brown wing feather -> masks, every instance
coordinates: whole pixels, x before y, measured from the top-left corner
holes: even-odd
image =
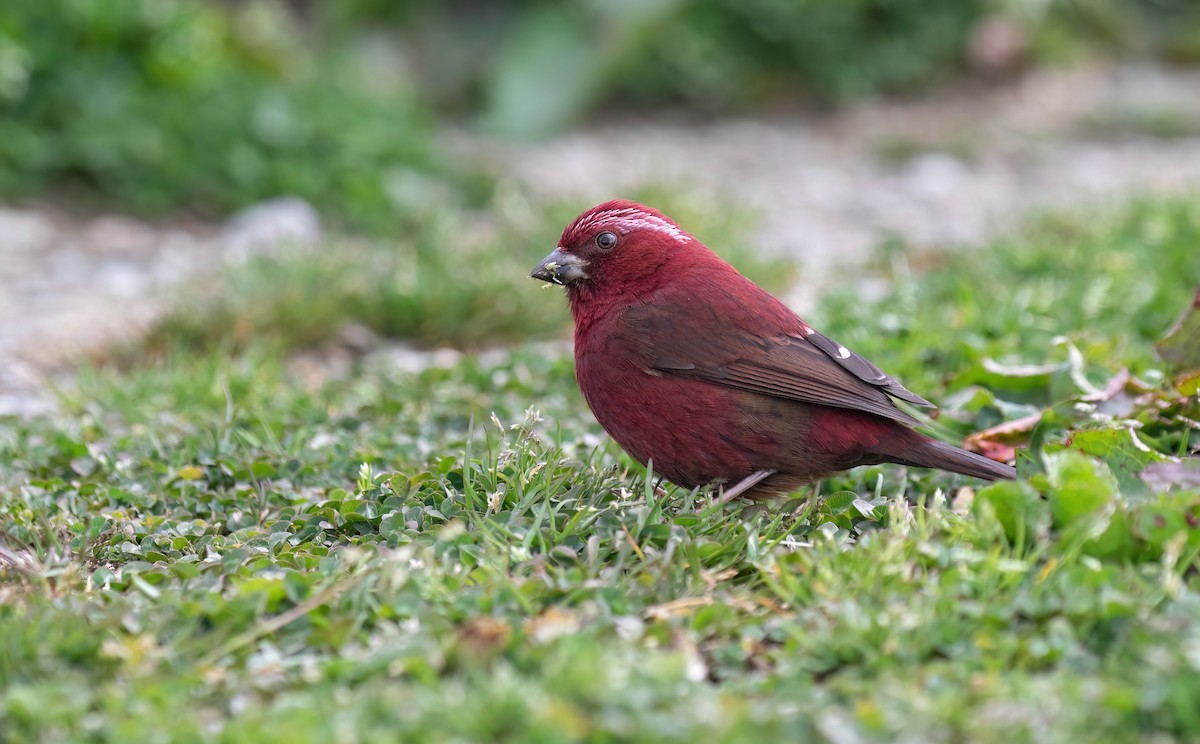
[[[685,307],[639,305],[626,310],[624,320],[635,338],[640,340],[650,366],[657,372],[710,382],[769,396],[867,412],[914,426],[918,421],[897,407],[889,395],[917,405],[930,406],[928,402],[909,391],[864,358],[819,335],[797,322],[803,330],[800,334],[783,334],[765,340],[731,323],[722,324],[720,332],[699,334],[679,334],[672,320],[698,311],[695,306]]]
[[[921,407],[935,407],[930,402],[910,391],[867,359],[818,333],[812,331],[804,335],[803,339],[819,349],[843,367],[865,382],[880,387],[889,395]]]

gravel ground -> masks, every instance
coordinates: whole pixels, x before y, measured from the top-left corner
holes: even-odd
[[[890,234],[922,246],[972,245],[1019,224],[1024,213],[1049,207],[1100,206],[1132,193],[1200,191],[1200,73],[1127,66],[1039,72],[1003,86],[963,88],[915,102],[872,102],[835,115],[791,114],[695,123],[671,116],[635,121],[613,116],[551,140],[519,145],[453,137],[454,148],[493,166],[536,196],[579,198],[581,206],[617,196],[646,183],[675,184],[752,208],[762,214],[756,238],[764,249],[796,257],[803,264],[803,284],[788,300],[800,310],[810,307],[820,282],[868,258],[872,247]],[[0,413],[27,415],[53,409],[48,383],[69,379],[72,360],[115,340],[136,336],[177,288],[281,236],[304,243],[319,239],[320,229],[312,209],[294,200],[281,200],[254,208],[223,225],[152,225],[121,216],[78,218],[46,205],[0,207]],[[1165,122],[1171,127],[1171,139],[1148,136]]]
[[[973,245],[1020,224],[1023,215],[1047,208],[1102,206],[1132,193],[1177,192],[1200,188],[1200,73],[1150,68],[1116,67],[1040,72],[1008,86],[953,90],[920,102],[869,103],[835,116],[784,116],[703,123],[639,122],[597,125],[545,142],[498,150],[502,167],[535,194],[577,197],[583,202],[598,202],[647,182],[682,184],[749,206],[761,214],[757,239],[764,249],[791,256],[802,262],[804,283],[789,300],[799,311],[812,305],[819,282],[868,258],[873,247],[889,236],[901,236],[911,244],[927,246]],[[1165,121],[1185,135],[1161,140],[1141,132]]]

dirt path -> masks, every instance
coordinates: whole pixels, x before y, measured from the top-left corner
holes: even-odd
[[[1017,224],[1029,210],[1101,204],[1146,191],[1200,191],[1200,72],[1170,72],[1152,68],[1119,67],[1040,72],[1005,87],[948,91],[921,102],[865,104],[833,116],[785,115],[694,124],[669,117],[642,121],[605,121],[541,143],[517,145],[459,139],[453,145],[490,163],[535,195],[595,202],[626,193],[645,183],[677,184],[752,207],[762,215],[756,239],[764,249],[792,255],[802,263],[804,282],[788,300],[802,311],[815,300],[817,286],[833,272],[865,260],[879,240],[893,234],[919,245],[971,245]],[[295,205],[223,226],[185,225],[155,226],[116,216],[81,220],[44,207],[0,207],[0,413],[32,414],[53,408],[46,375],[88,350],[140,331],[180,285],[217,270],[230,255],[237,256],[258,231],[320,237],[313,215]]]
[[[835,116],[820,118],[794,116],[697,124],[653,122],[600,125],[546,142],[502,150],[504,170],[537,194],[574,196],[587,203],[609,198],[647,182],[682,184],[748,205],[762,214],[757,238],[762,248],[798,258],[806,281],[791,300],[800,310],[815,297],[811,289],[832,272],[865,260],[880,240],[895,234],[916,245],[971,245],[1015,226],[1032,210],[1105,204],[1135,193],[1192,191],[1200,188],[1200,73],[1126,67],[1042,72],[1005,88],[953,90],[920,102],[867,104]],[[1157,138],[1140,131],[1157,128],[1185,137]]]

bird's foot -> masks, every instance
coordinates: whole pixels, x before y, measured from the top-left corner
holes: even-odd
[[[773,470],[760,470],[753,473],[740,481],[731,488],[727,489],[722,488],[722,493],[714,503],[719,504],[724,504],[731,501],[755,486],[778,471]]]

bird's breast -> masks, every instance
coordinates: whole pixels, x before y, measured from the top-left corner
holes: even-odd
[[[677,484],[692,487],[718,479],[735,480],[776,462],[780,448],[779,433],[787,430],[786,420],[793,412],[786,402],[767,399],[705,382],[677,377],[653,368],[643,342],[617,332],[576,339],[576,373],[579,387],[598,422],[630,455],[644,464],[653,461],[654,470]]]

